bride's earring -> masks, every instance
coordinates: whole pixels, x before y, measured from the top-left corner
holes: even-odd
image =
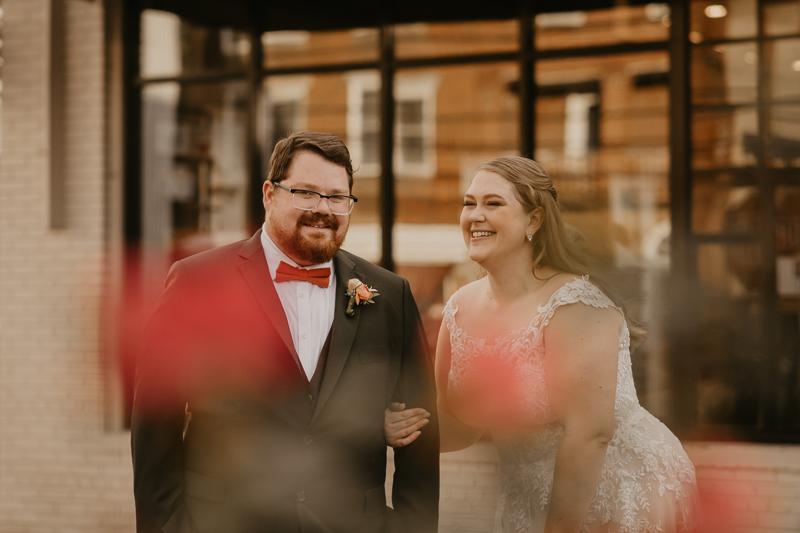
[[[533,234],[527,234],[526,237],[527,241],[531,242],[533,238]]]

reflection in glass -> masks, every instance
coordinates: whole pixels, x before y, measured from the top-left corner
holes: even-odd
[[[760,291],[762,276],[761,254],[759,245],[755,239],[750,242],[739,242],[732,244],[705,244],[697,247],[697,264],[698,274],[701,290],[704,296],[713,297],[738,298],[756,294]],[[758,214],[753,212],[752,205],[744,205],[740,209],[744,216],[754,217]],[[746,220],[743,224],[755,226],[755,220]]]
[[[776,250],[776,288],[779,299],[780,321],[780,350],[777,355],[776,376],[778,394],[777,423],[783,429],[797,429],[800,424],[800,186],[784,186],[776,188],[775,200],[776,220],[775,226]]]
[[[169,12],[148,9],[143,11],[141,17],[140,71],[143,78],[163,77],[212,71],[235,71],[247,69],[250,61],[251,42],[248,33],[226,28],[218,28],[202,26],[188,22]]]
[[[329,64],[377,61],[379,56],[379,30],[375,28],[357,28],[348,30],[326,31],[275,31],[263,33],[261,38],[264,54],[264,68],[296,67]]]
[[[244,238],[249,232],[246,215],[246,200],[253,191],[248,190],[248,174],[246,152],[248,100],[246,83],[233,82],[180,87],[177,83],[149,84],[143,89],[142,170],[142,208],[143,240],[148,248],[162,254],[171,254],[173,259],[183,257],[202,250]]]
[[[785,186],[776,188],[776,253],[779,255],[795,255],[800,254],[800,186]]]
[[[692,120],[693,167],[697,169],[754,166],[757,160],[758,139],[757,116],[755,108],[742,107],[719,111],[710,111],[694,112]]]
[[[692,47],[692,99],[694,104],[737,103],[754,102],[756,98],[757,76],[757,49],[754,42],[728,44],[706,45]]]
[[[512,52],[518,50],[518,23],[515,19],[505,21],[496,21],[400,24],[395,27],[396,48],[395,53],[397,58],[426,57],[469,54]]]
[[[658,226],[669,219],[667,208],[668,200],[667,179],[668,165],[668,89],[666,76],[655,76],[667,67],[666,53],[647,53],[537,62],[536,78],[538,87],[535,122],[537,145],[535,157],[554,178],[560,201],[575,216],[588,210],[599,210],[606,222],[584,224],[588,243],[594,254],[625,264],[627,255],[642,260],[645,249],[654,259],[660,246]],[[620,208],[619,215],[612,216],[608,211],[611,200]],[[629,208],[638,213],[640,209],[648,211],[646,215],[627,217]],[[587,81],[574,83],[576,71]],[[630,65],[635,62],[641,74],[632,73]]]
[[[693,184],[692,195],[692,231],[701,234],[736,234],[747,233],[752,234],[757,231],[759,197],[756,186],[732,186],[732,176],[728,174],[721,174],[708,179],[696,179]]]
[[[629,312],[647,324],[649,340],[634,352],[634,378],[643,404],[654,413],[666,414],[672,385],[664,371],[667,344],[665,303],[668,299],[671,234],[668,179],[669,159],[669,119],[668,58],[665,52],[645,52],[636,54],[536,61],[537,94],[535,124],[536,158],[552,176],[566,222],[575,230],[600,269],[626,297]]]
[[[697,421],[702,430],[695,438],[714,440],[742,439],[744,435],[731,432],[731,425],[741,430],[756,429],[759,401],[761,396],[759,380],[753,378],[763,374],[761,329],[761,309],[751,298],[740,298],[738,293],[731,293],[725,283],[736,277],[726,265],[726,258],[729,254],[724,245],[703,245],[698,250],[698,265],[702,271],[701,292],[697,299],[699,306],[692,342],[697,351],[693,358],[694,371],[690,374],[692,394],[696,403]],[[718,276],[719,287],[709,285],[709,277]]]
[[[766,156],[767,164],[774,167],[787,168],[795,168],[800,167],[800,105],[773,105],[770,110],[768,127],[769,131],[766,137]]]
[[[769,36],[785,35],[790,34],[800,34],[800,1],[796,0],[771,0],[763,3],[763,10],[765,34]]]
[[[626,42],[645,42],[667,40],[669,36],[670,10],[667,3],[652,3],[645,6],[619,6],[609,9],[602,9],[587,11],[576,11],[538,14],[535,18],[535,45],[537,49],[574,48],[615,44]]]
[[[756,0],[691,0],[690,7],[690,40],[695,43],[717,39],[729,39],[755,37],[757,26],[757,5]]]
[[[800,97],[800,39],[783,39],[771,41],[765,44],[770,76],[770,83],[771,97],[775,99]]]

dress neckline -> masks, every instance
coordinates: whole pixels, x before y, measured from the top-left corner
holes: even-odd
[[[494,339],[493,343],[488,345],[489,347],[502,345],[502,341],[510,337],[515,337],[521,334],[528,334],[532,330],[537,328],[542,323],[536,320],[552,307],[553,301],[558,294],[566,288],[581,281],[588,282],[588,276],[585,275],[580,277],[576,277],[571,281],[564,284],[553,292],[546,303],[538,306],[537,313],[532,319],[527,326],[522,326]],[[453,304],[455,292],[449,300],[447,304],[452,311],[451,316],[451,320],[457,334],[466,338],[482,341],[484,346],[487,346],[486,339],[470,335],[462,328],[457,324],[455,316],[459,307]]]

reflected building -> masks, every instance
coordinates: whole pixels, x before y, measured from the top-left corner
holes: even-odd
[[[47,194],[51,206],[66,205],[67,212],[0,227],[0,241],[24,242],[24,225],[79,228],[95,246],[97,280],[90,282],[96,296],[80,329],[112,331],[101,301],[110,297],[124,308],[148,309],[154,300],[140,289],[160,285],[173,260],[250,236],[263,222],[260,189],[275,142],[295,130],[334,132],[347,143],[354,161],[356,206],[344,248],[409,278],[433,347],[447,298],[482,272],[469,261],[458,222],[463,194],[477,165],[500,155],[532,156],[551,173],[568,224],[603,271],[620,289],[631,312],[648,328],[649,340],[633,354],[634,375],[642,404],[670,426],[686,443],[701,472],[740,468],[800,484],[800,195],[800,1],[748,0],[649,2],[504,2],[482,7],[450,3],[386,3],[353,13],[338,12],[333,6],[302,7],[236,0],[187,3],[159,0],[53,1],[55,36],[42,47],[66,43],[64,63],[41,64],[56,73],[80,72],[82,51],[95,44],[96,120],[58,128],[81,111],[73,95],[59,101],[58,75],[41,81],[51,113],[42,117],[52,155],[40,172],[47,184],[24,194]],[[493,515],[492,447],[484,441],[470,451],[443,456],[442,531],[489,531]],[[98,434],[124,435],[130,394],[132,354],[109,334],[74,360],[95,372]],[[8,256],[23,244],[4,248],[0,354],[0,434],[19,431],[27,415],[10,410],[27,394],[2,376],[20,372],[16,349],[26,337],[6,332],[20,298],[30,298],[19,265]],[[77,164],[62,147],[90,131],[102,163],[93,186],[102,191],[94,223],[75,226],[85,200],[74,193]],[[15,184],[15,161],[25,161],[25,125],[5,118],[10,100],[25,101],[22,67],[1,72],[12,99],[4,98],[1,180]],[[20,451],[3,452],[0,440],[0,502],[11,493]],[[25,62],[21,36],[3,30],[13,67]],[[26,522],[15,513],[29,503],[0,505],[0,526]],[[1,0],[6,14],[34,12],[23,0]],[[779,507],[794,489],[758,493]],[[103,531],[124,530],[129,510],[117,502],[123,517]],[[63,412],[65,418],[88,416],[79,410]],[[13,213],[14,199],[2,201],[6,213]],[[135,338],[137,323],[120,328]],[[117,499],[124,502],[126,488],[116,487]]]

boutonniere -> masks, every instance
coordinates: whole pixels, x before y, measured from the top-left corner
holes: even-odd
[[[376,289],[368,287],[362,282],[356,278],[353,278],[348,281],[348,285],[346,295],[350,297],[346,311],[347,316],[354,316],[355,312],[354,308],[358,305],[365,305],[375,303],[373,298],[380,295]]]

